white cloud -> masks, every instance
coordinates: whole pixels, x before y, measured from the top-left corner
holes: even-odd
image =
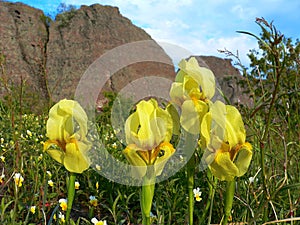
[[[235,15],[237,15],[239,19],[245,20],[249,18],[254,18],[257,13],[257,9],[252,7],[246,7],[239,4],[238,5],[234,5],[231,9],[231,12]]]
[[[170,33],[161,30],[145,29],[152,37],[154,39],[159,42],[164,42],[169,44],[169,45],[166,51],[170,55],[174,62],[178,62],[180,57],[183,58],[187,57],[189,53],[189,55],[210,55],[222,57],[225,57],[225,55],[218,52],[218,50],[228,50],[235,54],[238,52],[240,58],[242,62],[245,66],[249,66],[250,62],[247,55],[251,49],[257,49],[257,45],[256,40],[248,36],[244,35],[239,35],[228,37],[220,37],[207,39],[199,34],[199,37],[187,36],[179,36],[175,37]],[[177,52],[173,49],[170,50],[170,47],[178,48]]]

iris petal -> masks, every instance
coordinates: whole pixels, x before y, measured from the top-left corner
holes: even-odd
[[[159,107],[157,102],[153,98],[147,101],[143,100],[137,104],[136,111],[128,117],[125,124],[126,140],[128,145],[123,151],[123,153],[130,164],[134,166],[132,170],[133,175],[140,177],[144,177],[148,169],[154,169],[148,167],[157,167],[158,174],[160,174],[167,160],[174,151],[173,147],[170,143],[168,149],[166,144],[161,143],[168,143],[172,137],[173,127],[173,120],[168,111]],[[164,153],[162,158],[160,158],[161,151]],[[173,150],[169,148],[171,146]]]
[[[233,180],[234,177],[238,175],[239,172],[237,166],[231,161],[229,152],[220,152],[216,154],[216,157],[214,161],[210,166],[211,170],[214,175],[215,176],[221,180],[225,180],[229,181]]]
[[[238,177],[243,176],[247,171],[251,161],[252,157],[252,148],[251,144],[250,144],[246,142],[246,143],[239,147],[242,149],[240,149],[236,158],[235,163],[237,167],[239,170]]]
[[[147,167],[146,163],[140,156],[137,151],[141,149],[136,146],[137,145],[131,144],[130,143],[123,151],[123,153],[130,164],[134,166],[135,167],[131,167],[132,169],[132,174],[136,177],[143,177],[146,173]]]
[[[68,143],[66,146],[66,152],[64,156],[64,165],[68,171],[76,173],[81,173],[89,167],[89,163],[87,159],[82,153],[79,149],[77,143]]]
[[[182,111],[180,119],[180,122],[183,128],[190,133],[195,134],[199,134],[200,132],[200,126],[202,119],[207,112],[208,110],[208,106],[205,102],[196,100],[197,101],[189,100],[188,100],[183,103],[182,107]]]
[[[203,147],[206,148],[204,155],[205,161],[209,166],[214,176],[215,176],[222,180],[231,180],[236,176],[241,176],[246,173],[250,164],[252,156],[252,147],[250,143],[245,142],[246,135],[242,118],[238,110],[232,106],[225,106],[225,104],[217,100],[211,107],[209,112],[204,116],[201,126],[202,142]]]
[[[155,172],[156,176],[162,175],[161,174],[166,163],[173,154],[175,151],[175,150],[171,144],[165,142],[160,145],[160,150],[164,151],[163,152],[163,155],[157,158],[154,165],[155,169]]]
[[[68,171],[77,173],[81,173],[88,168],[90,164],[90,160],[87,156],[87,151],[90,149],[91,145],[87,140],[86,136],[87,134],[87,116],[85,112],[78,102],[71,100],[64,99],[55,104],[49,111],[49,118],[46,125],[47,131],[47,137],[50,139],[44,143],[44,150],[54,159],[65,166]],[[53,145],[58,146],[54,149]]]

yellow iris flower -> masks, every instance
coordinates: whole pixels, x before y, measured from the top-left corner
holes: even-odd
[[[51,108],[49,112],[49,118],[46,125],[47,131],[47,137],[50,139],[44,143],[44,150],[54,159],[58,162],[64,165],[67,170],[71,172],[77,173],[81,173],[85,170],[89,168],[90,164],[90,160],[87,156],[87,152],[91,146],[90,142],[86,139],[87,131],[87,115],[78,102],[71,100],[67,100],[65,99],[60,101]]]
[[[126,141],[128,145],[123,151],[124,154],[128,161],[135,167],[134,174],[139,177],[145,176],[147,170],[147,166],[154,165],[155,176],[160,176],[165,164],[175,151],[173,147],[169,142],[172,136],[173,124],[170,114],[165,110],[159,107],[157,102],[153,98],[148,101],[143,100],[137,104],[135,112],[128,117],[125,124]]]
[[[204,155],[205,160],[211,170],[212,174],[221,180],[231,181],[236,177],[240,177],[246,173],[250,164],[252,156],[252,148],[251,144],[245,141],[246,137],[246,134],[241,116],[238,110],[234,107],[223,103],[217,100],[211,107],[209,112],[204,117],[201,126],[201,131],[203,140],[202,143],[206,149]]]
[[[178,65],[180,69],[176,76],[175,81],[171,86],[170,95],[172,102],[181,107],[181,111],[180,122],[183,128],[187,131],[194,134],[198,134],[200,131],[200,127],[201,121],[203,117],[209,108],[208,104],[210,99],[214,96],[215,92],[215,79],[214,75],[211,70],[204,67],[200,67],[197,61],[193,56],[188,61],[182,60]]]

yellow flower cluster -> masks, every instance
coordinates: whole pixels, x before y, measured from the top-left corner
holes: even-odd
[[[171,86],[170,95],[173,103],[181,108],[180,123],[183,128],[189,133],[201,135],[201,145],[204,152],[205,161],[211,170],[214,176],[222,180],[231,180],[235,177],[241,176],[245,174],[249,166],[252,156],[252,148],[251,144],[245,141],[246,135],[243,122],[240,113],[234,106],[226,105],[220,101],[212,102],[211,100],[215,93],[215,83],[214,74],[209,69],[199,66],[196,59],[193,57],[188,60],[182,60],[179,64],[180,71],[177,74],[175,81]]]

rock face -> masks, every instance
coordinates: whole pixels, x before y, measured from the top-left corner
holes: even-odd
[[[143,30],[133,25],[131,21],[121,15],[117,7],[105,6],[97,4],[89,6],[83,6],[78,10],[74,12],[70,12],[57,16],[56,20],[50,24],[49,37],[49,41],[47,47],[47,68],[49,76],[48,83],[53,97],[57,100],[66,97],[71,97],[74,93],[74,87],[89,66],[97,59],[107,53],[112,49],[130,43],[146,40],[152,40],[150,36]],[[175,73],[173,66],[156,63],[143,62],[136,65],[129,65],[114,74],[110,74],[111,77],[105,86],[104,90],[118,91],[129,82],[138,78],[151,75],[160,76],[173,79]],[[164,56],[171,65],[171,61],[161,48],[156,44],[152,46],[158,50],[158,54]]]
[[[175,75],[175,71],[170,59],[158,44],[156,44],[146,32],[132,24],[130,20],[122,16],[116,7],[97,5],[83,6],[79,9],[58,15],[55,20],[47,25],[47,20],[42,11],[20,3],[15,3],[0,2],[0,29],[1,33],[0,46],[1,55],[5,56],[5,60],[1,60],[1,67],[5,68],[0,77],[6,81],[1,84],[1,96],[7,95],[6,84],[9,81],[20,90],[21,81],[26,81],[27,93],[32,93],[36,97],[28,96],[28,100],[34,106],[41,105],[50,98],[54,101],[64,98],[73,98],[79,81],[86,70],[93,62],[113,49],[126,44],[143,41],[150,41],[158,60],[131,63],[109,75],[110,77],[105,86],[97,91],[118,91],[131,81],[146,76],[158,76],[173,80]],[[116,66],[120,62],[113,62]],[[124,58],[128,58],[125,53]],[[156,61],[167,62],[162,63]]]
[[[171,60],[157,43],[143,30],[133,25],[130,20],[122,16],[116,7],[98,5],[82,6],[77,10],[73,10],[57,15],[56,19],[52,21],[44,15],[42,11],[20,3],[0,2],[0,74],[1,78],[0,89],[0,97],[15,92],[24,103],[34,109],[38,110],[51,100],[55,102],[63,98],[73,98],[79,83],[83,78],[86,72],[95,69],[93,76],[90,81],[90,86],[81,90],[86,97],[91,92],[99,93],[98,99],[102,97],[101,91],[119,91],[131,82],[140,78],[152,76],[166,78],[173,81],[175,77],[175,72]],[[214,57],[201,56],[198,61],[203,63],[213,70],[222,89],[232,102],[236,103],[239,91],[232,78],[239,78],[239,72],[232,66],[230,61]],[[103,87],[98,82],[104,77],[108,77]],[[92,62],[102,63],[102,70],[96,70],[99,66]],[[114,52],[115,48],[119,50],[122,46],[122,51]],[[127,49],[132,43],[139,43]],[[138,44],[146,42],[142,47]],[[162,90],[158,83],[157,89]],[[143,88],[138,85],[134,88]],[[113,51],[115,55],[110,56]],[[135,56],[136,51],[139,55]]]
[[[25,92],[29,95],[25,95],[21,97],[31,99],[31,103],[35,104],[39,103],[42,99],[48,98],[45,86],[45,80],[44,76],[45,68],[45,52],[48,35],[47,27],[44,21],[45,16],[42,11],[28,6],[21,3],[14,3],[0,2],[0,53],[2,57],[0,64],[2,68],[1,72],[0,95],[4,95],[8,92]],[[15,90],[22,86],[23,87],[30,87],[30,91],[26,92],[26,90]],[[37,99],[30,96],[30,93],[37,94]],[[11,88],[12,82],[15,89]]]

